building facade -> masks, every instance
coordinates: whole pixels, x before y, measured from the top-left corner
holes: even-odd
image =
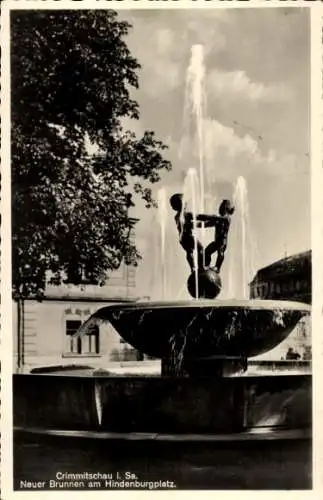
[[[104,287],[86,285],[82,287],[69,285],[57,287],[51,286],[47,287],[44,299],[40,302],[36,300],[24,300],[22,307],[21,321],[18,321],[18,304],[13,301],[13,333],[14,345],[13,360],[15,372],[29,372],[35,368],[51,366],[81,365],[96,368],[102,368],[106,369],[140,364],[150,362],[144,355],[125,343],[112,326],[108,323],[92,328],[84,337],[74,338],[73,335],[84,322],[100,308],[113,304],[136,301],[135,291],[136,281],[136,269],[122,264],[119,270],[113,273]]]
[[[289,256],[259,270],[250,284],[250,299],[288,300],[297,301],[310,304],[312,301],[312,278],[311,251],[307,251],[295,255]]]
[[[312,277],[311,250],[294,255],[289,256],[259,270],[250,284],[250,298],[255,299],[296,301],[311,304],[312,300]],[[294,330],[287,339],[274,349],[256,358],[263,359],[273,360],[288,359],[302,359],[307,360],[311,358],[311,318],[307,317],[300,321]]]

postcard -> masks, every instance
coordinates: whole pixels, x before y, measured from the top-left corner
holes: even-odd
[[[319,492],[322,433],[320,429],[321,305],[321,231],[322,8],[319,2],[131,1],[116,2],[30,1],[5,1],[2,10],[1,297],[1,498],[43,498],[56,493],[81,496],[167,494],[245,494],[310,495]]]

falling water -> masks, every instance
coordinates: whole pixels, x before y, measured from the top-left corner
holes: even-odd
[[[98,423],[99,427],[101,427],[102,423],[103,410],[102,399],[102,390],[101,386],[98,382],[96,378],[95,380],[94,387],[95,405]]]
[[[249,295],[249,282],[255,272],[256,267],[255,259],[254,244],[251,233],[251,228],[249,212],[247,187],[246,180],[241,176],[236,180],[233,196],[233,200],[236,210],[232,220],[232,234],[228,237],[230,238],[228,246],[232,249],[230,253],[229,266],[229,284],[231,297],[242,299],[248,299]]]
[[[192,204],[193,225],[194,245],[194,265],[195,271],[194,269],[195,275],[195,292],[197,298],[199,295],[198,271],[198,262],[197,243],[196,228],[197,206],[197,199],[195,187],[196,187],[196,178],[197,180],[196,169],[190,168],[187,175],[189,182],[189,186],[191,193],[191,197],[190,197]]]

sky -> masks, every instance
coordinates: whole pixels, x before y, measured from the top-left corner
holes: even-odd
[[[206,102],[203,115],[203,134],[204,160],[207,170],[207,187],[212,195],[220,185],[228,185],[232,191],[237,180],[241,175],[245,180],[248,204],[247,229],[254,253],[254,268],[262,267],[284,256],[310,248],[310,45],[309,14],[306,8],[214,9],[204,10],[146,10],[120,11],[119,17],[130,22],[133,27],[126,39],[129,48],[141,65],[139,76],[139,89],[132,94],[140,106],[140,120],[131,126],[139,135],[145,130],[152,130],[169,146],[166,155],[172,163],[172,173],[166,173],[154,191],[165,187],[167,195],[182,188],[187,168],[198,168],[199,159],[196,139],[191,135],[185,145],[185,155],[180,155],[188,124],[186,83],[192,45],[199,44],[203,46],[205,72],[203,80]],[[172,224],[173,214],[167,209],[166,242],[163,246],[158,214],[154,211],[144,209],[139,202],[135,214],[141,218],[137,228],[137,242],[143,258],[137,273],[137,288],[140,295],[157,295],[156,282],[160,283],[165,272],[161,268],[165,266],[172,280],[168,294],[173,298],[186,280],[189,270],[185,261],[185,255],[178,243],[175,229]],[[232,248],[233,260],[239,253],[239,248]]]

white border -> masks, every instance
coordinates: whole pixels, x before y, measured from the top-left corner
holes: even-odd
[[[12,337],[11,272],[11,174],[10,166],[11,162],[10,153],[10,65],[9,32],[9,11],[8,4],[1,11],[1,218],[1,339],[1,494],[5,499],[4,492],[12,490],[13,477],[12,462],[12,370],[13,366],[12,359],[13,346]]]
[[[52,1],[4,0],[1,15],[1,39],[2,43],[1,64],[1,137],[2,181],[1,204],[2,223],[1,232],[1,313],[1,377],[1,477],[2,499],[7,500],[21,496],[25,498],[54,498],[58,492],[13,492],[12,444],[12,334],[11,275],[11,247],[10,243],[11,225],[10,160],[10,64],[9,39],[9,10],[28,9],[58,10],[63,9],[133,9],[176,9],[267,8],[306,7],[311,9],[311,122],[312,216],[313,294],[313,310],[312,314],[313,334],[313,393],[314,397],[313,412],[313,430],[314,434],[313,447],[314,464],[313,469],[313,490],[300,492],[268,491],[261,492],[253,491],[221,491],[203,492],[199,491],[154,492],[155,495],[175,495],[179,498],[195,498],[196,494],[205,496],[216,495],[222,498],[234,498],[238,495],[243,495],[247,498],[271,497],[310,498],[322,498],[323,474],[323,403],[321,384],[322,368],[322,332],[321,328],[323,277],[323,266],[321,249],[323,249],[323,234],[320,216],[323,212],[322,179],[322,52],[322,23],[323,7],[320,1],[280,1],[272,0],[228,1],[184,0],[172,1],[126,0],[120,1],[94,0],[72,1],[68,0]],[[59,492],[60,497],[87,498],[110,497],[117,493],[111,491],[87,492]],[[153,492],[121,491],[116,495],[134,499],[147,497]]]
[[[323,86],[322,82],[323,72],[322,64],[323,50],[323,12],[321,8],[318,13],[312,10],[311,15],[311,165],[312,173],[311,184],[312,252],[312,294],[313,298],[312,305],[312,346],[313,358],[312,363],[313,383],[313,491],[322,490],[323,482],[323,403],[321,383],[322,377],[322,331],[321,327],[322,317],[323,266],[322,258],[323,240],[322,222],[323,204],[322,188],[323,184],[322,157],[322,124]]]

